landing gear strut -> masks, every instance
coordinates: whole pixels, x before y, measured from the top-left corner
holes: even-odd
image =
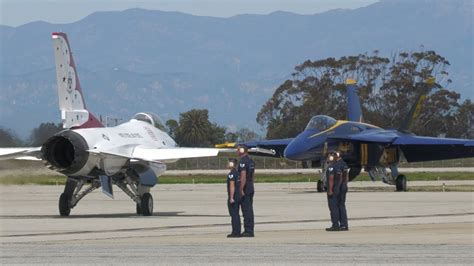
[[[407,180],[405,175],[398,175],[395,182],[396,187],[396,191],[398,192],[403,191],[407,191]]]
[[[65,188],[59,199],[59,204],[58,204],[60,216],[69,216],[71,211],[83,197],[101,186],[101,182],[99,180],[91,179],[68,177]],[[141,185],[139,182],[135,181],[129,176],[126,175],[121,178],[112,178],[112,183],[118,187],[136,203],[136,213],[145,216],[151,216],[153,213],[153,198],[150,193],[150,187]],[[90,183],[90,185],[86,184]]]
[[[80,200],[85,196],[96,189],[100,187],[100,182],[96,180],[92,180],[89,186],[82,190],[87,180],[81,179],[76,179],[68,177],[64,191],[60,196],[58,205],[59,209],[59,214],[64,217],[70,215],[71,209],[75,207]]]

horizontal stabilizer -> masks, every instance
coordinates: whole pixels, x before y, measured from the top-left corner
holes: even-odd
[[[0,148],[0,160],[7,160],[11,159],[24,160],[41,160],[41,147],[35,147],[29,148],[26,147],[22,148]]]

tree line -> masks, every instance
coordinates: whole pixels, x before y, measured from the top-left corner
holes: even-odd
[[[179,146],[186,147],[211,147],[215,144],[219,143],[230,142],[245,141],[258,139],[261,137],[252,130],[247,128],[242,128],[236,131],[230,131],[223,126],[220,126],[216,123],[209,120],[208,110],[204,109],[193,109],[189,111],[181,113],[178,120],[171,119],[166,121],[166,129],[168,134],[177,142]],[[61,123],[57,124],[50,122],[44,122],[32,130],[30,136],[26,139],[21,139],[13,130],[6,128],[0,126],[0,147],[13,147],[30,146],[35,147],[40,146],[49,138],[63,129]]]
[[[328,115],[338,119],[346,120],[347,106],[345,79],[352,78],[358,82],[364,121],[387,129],[392,128],[397,129],[424,87],[420,86],[427,78],[435,77],[436,83],[427,97],[419,115],[412,128],[413,133],[426,136],[441,136],[461,138],[474,138],[474,105],[470,99],[460,102],[460,94],[447,88],[453,83],[447,70],[449,63],[445,58],[433,51],[401,52],[393,55],[389,58],[379,56],[377,50],[370,55],[366,54],[336,58],[328,58],[314,61],[308,60],[296,66],[291,79],[287,80],[277,88],[273,95],[262,107],[257,116],[257,122],[266,128],[266,139],[294,137],[303,130],[311,117],[320,114]]]

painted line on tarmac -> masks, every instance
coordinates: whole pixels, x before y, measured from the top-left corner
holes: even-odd
[[[219,226],[228,226],[230,223],[219,223],[215,224],[187,225],[166,226],[156,227],[128,228],[124,229],[116,229],[96,231],[90,230],[75,231],[59,232],[55,232],[27,234],[5,235],[0,235],[0,237],[5,238],[27,237],[42,236],[74,235],[83,234],[92,234],[129,232],[144,231],[153,231],[177,229],[209,228]],[[451,213],[437,214],[415,215],[389,216],[360,217],[349,219],[352,221],[377,220],[390,219],[421,218],[440,217],[467,216],[474,215],[474,212],[468,212],[466,213]],[[294,220],[278,221],[256,222],[255,225],[287,224],[300,223],[326,222],[330,221],[330,219],[309,219],[305,220]],[[7,219],[12,216],[0,216],[0,219]]]

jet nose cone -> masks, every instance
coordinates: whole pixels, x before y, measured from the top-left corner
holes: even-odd
[[[312,131],[305,130],[305,131],[301,133],[294,139],[289,143],[284,152],[284,155],[286,159],[298,161],[314,159],[317,145],[319,145],[317,141],[309,137],[315,133]]]
[[[300,152],[298,148],[297,142],[296,144],[295,141],[293,141],[289,143],[289,144],[286,148],[284,152],[284,156],[286,159],[293,160],[298,160],[298,159]]]

